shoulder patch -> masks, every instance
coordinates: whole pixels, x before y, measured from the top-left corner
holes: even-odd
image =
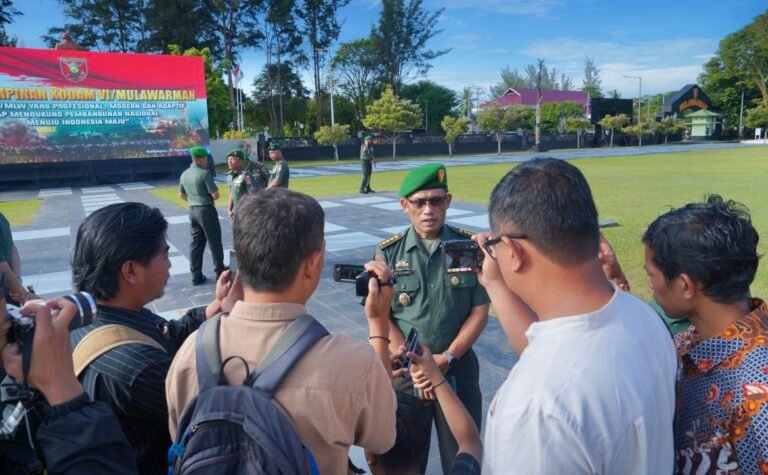
[[[473,232],[465,229],[448,226],[449,229],[454,233],[461,236],[466,238],[471,239],[476,233]]]
[[[393,235],[382,241],[378,244],[379,249],[384,249],[389,246],[400,240],[404,237],[406,232],[405,233],[405,230],[401,232]]]

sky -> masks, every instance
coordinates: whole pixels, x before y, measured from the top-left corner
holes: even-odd
[[[657,94],[680,89],[686,84],[695,83],[704,63],[716,52],[721,39],[751,22],[754,17],[768,10],[766,0],[510,0],[423,0],[426,9],[433,11],[443,8],[438,27],[442,31],[431,40],[429,47],[434,50],[451,49],[448,53],[434,60],[426,78],[458,91],[467,86],[477,87],[487,100],[487,87],[500,82],[500,70],[505,67],[520,70],[544,57],[546,64],[571,77],[577,88],[582,86],[585,56],[592,58],[600,71],[603,92],[618,90],[623,98],[637,97],[639,80],[623,76],[642,76],[643,95]],[[6,29],[19,38],[19,47],[45,48],[40,37],[52,26],[62,26],[66,21],[57,0],[14,0],[15,7],[23,13]],[[339,12],[342,31],[337,44],[367,36],[380,13],[380,0],[353,0]],[[265,64],[262,51],[252,50],[242,53],[243,70],[248,84]],[[309,90],[312,83],[310,70],[301,74]]]

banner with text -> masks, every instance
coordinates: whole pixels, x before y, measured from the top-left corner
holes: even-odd
[[[0,47],[0,165],[7,164],[186,156],[188,147],[209,144],[207,107],[203,57],[196,57],[29,49]]]

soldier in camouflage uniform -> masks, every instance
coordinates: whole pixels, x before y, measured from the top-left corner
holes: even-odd
[[[235,210],[240,199],[247,194],[252,194],[266,187],[269,174],[267,168],[262,164],[258,163],[258,166],[247,167],[248,157],[241,149],[229,151],[227,158],[227,162],[230,170],[228,175],[229,195],[228,214],[231,219],[234,219]],[[249,168],[256,170],[256,173],[252,172]]]
[[[471,239],[472,232],[445,225],[445,219],[451,200],[447,187],[447,174],[444,165],[435,163],[419,167],[411,171],[403,181],[400,189],[401,205],[410,218],[411,226],[381,242],[375,251],[377,256],[381,256],[396,276],[395,291],[391,307],[390,351],[394,353],[404,344],[404,336],[414,327],[420,332],[421,340],[432,352],[438,365],[479,428],[482,417],[482,397],[479,385],[479,363],[472,347],[488,321],[489,298],[474,272],[446,273],[444,263],[443,240]],[[434,416],[439,443],[443,470],[448,473],[458,449],[438,402],[433,401],[434,393],[428,390],[421,394],[428,409]],[[413,391],[412,381],[398,379],[393,382],[396,390]],[[422,468],[426,470],[426,459]]]

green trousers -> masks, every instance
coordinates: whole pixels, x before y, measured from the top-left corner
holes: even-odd
[[[480,431],[482,416],[482,395],[479,384],[479,362],[474,352],[471,348],[455,365],[446,375],[446,377]],[[449,473],[458,450],[458,445],[450,430],[440,405],[435,401],[423,401],[425,408],[433,418],[437,434],[443,473]],[[395,390],[415,394],[412,381],[397,377],[392,383]],[[429,455],[429,448],[428,446],[420,471],[425,474]]]
[[[361,160],[361,162],[363,177],[360,189],[363,192],[367,192],[371,191],[370,182],[371,182],[372,166],[372,160]]]
[[[218,213],[213,205],[207,206],[190,206],[190,231],[192,241],[190,247],[190,269],[193,279],[201,279],[203,275],[202,270],[203,253],[206,243],[207,243],[211,252],[212,258],[215,268],[217,274],[223,271],[224,267],[222,239]]]

